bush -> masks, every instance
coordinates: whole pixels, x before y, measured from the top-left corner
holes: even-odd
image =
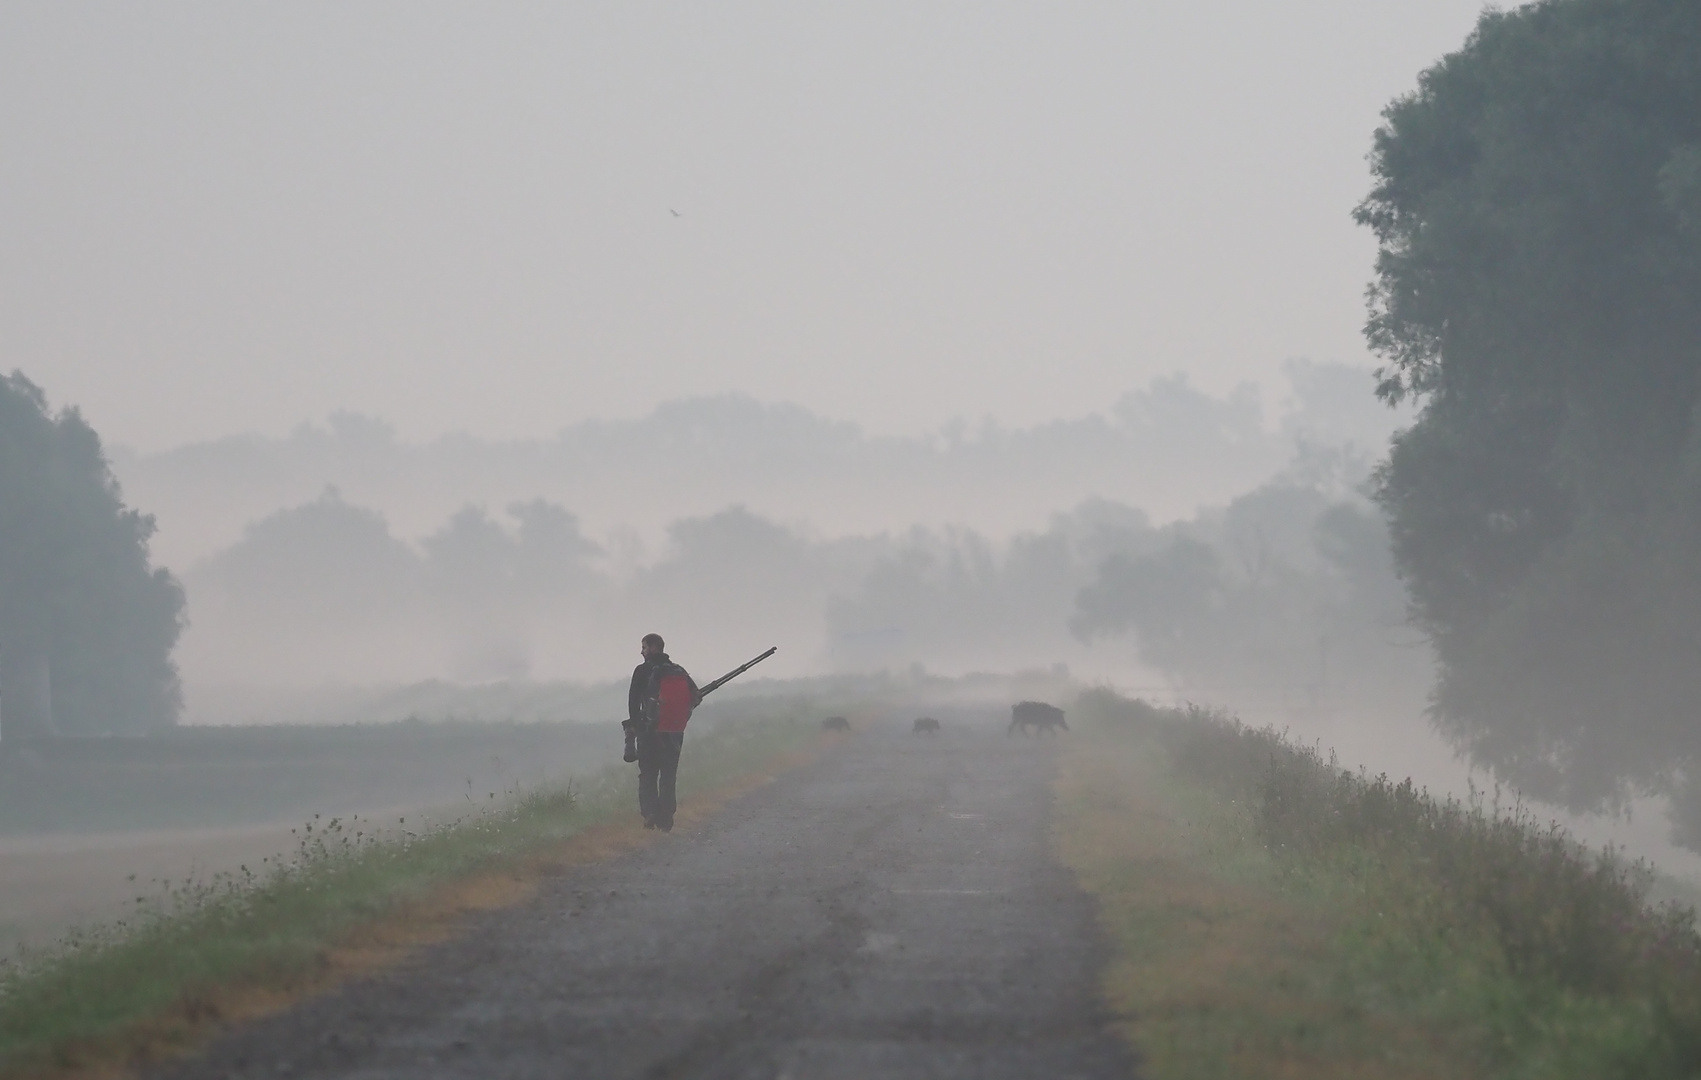
[[[1193,707],[1166,710],[1099,691],[1085,695],[1080,708],[1106,722],[1138,728],[1161,744],[1176,774],[1204,783],[1246,807],[1262,846],[1289,867],[1330,867],[1362,894],[1375,896],[1376,915],[1400,926],[1379,933],[1400,936],[1419,953],[1454,952],[1501,981],[1500,1004],[1512,1003],[1499,1023],[1500,1054],[1516,1056],[1512,1044],[1584,1038],[1622,1075],[1691,1076],[1701,1072],[1701,941],[1693,908],[1648,901],[1655,875],[1648,864],[1580,845],[1556,824],[1541,824],[1521,802],[1506,807],[1475,792],[1470,800],[1439,799],[1405,781],[1341,769],[1335,759],[1273,730],[1248,728],[1227,714]],[[1541,1018],[1576,1014],[1617,1016],[1612,1034],[1556,1031]]]

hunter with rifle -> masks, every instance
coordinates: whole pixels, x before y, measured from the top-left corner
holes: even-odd
[[[642,663],[634,670],[629,692],[629,717],[622,725],[625,733],[624,760],[639,764],[639,807],[646,829],[672,830],[676,808],[676,778],[685,729],[693,710],[708,694],[776,652],[776,646],[700,689],[687,672],[668,657],[660,634],[646,634],[641,643]]]

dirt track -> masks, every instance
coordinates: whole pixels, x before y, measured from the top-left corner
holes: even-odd
[[[1098,963],[1089,902],[1050,855],[1046,833],[1054,743],[992,731],[948,730],[936,739],[892,731],[860,733],[816,762],[735,803],[703,828],[677,832],[617,861],[568,871],[525,907],[478,917],[458,940],[423,951],[400,970],[346,988],[221,1039],[204,1057],[154,1075],[178,1077],[694,1077],[1112,1077],[1132,1074],[1131,1060],[1104,1028],[1095,992]]]

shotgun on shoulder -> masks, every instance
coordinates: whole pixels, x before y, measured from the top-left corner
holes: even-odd
[[[777,646],[770,648],[753,659],[705,685],[699,688],[698,693],[699,697],[705,697],[714,690],[735,678],[777,652]]]

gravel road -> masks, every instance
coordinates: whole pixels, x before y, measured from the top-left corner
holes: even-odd
[[[156,1077],[536,1078],[589,1077],[709,1078],[1128,1077],[1134,1064],[1106,1028],[1096,993],[1099,958],[1090,902],[1050,854],[1046,832],[1056,741],[951,727],[935,738],[892,730],[859,732],[818,760],[731,804],[707,825],[669,835],[614,861],[564,872],[526,906],[475,917],[460,938],[422,951],[402,966],[221,1038],[203,1056],[154,1073]]]

